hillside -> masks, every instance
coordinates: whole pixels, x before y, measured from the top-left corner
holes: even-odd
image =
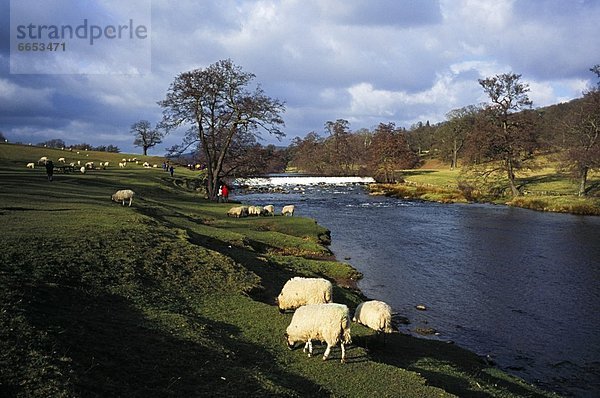
[[[295,217],[226,218],[226,211],[231,205],[206,202],[191,187],[199,186],[196,172],[177,168],[173,178],[161,170],[130,164],[123,170],[116,165],[120,159],[131,157],[161,163],[163,159],[98,152],[74,154],[52,149],[0,144],[0,220],[4,228],[0,248],[0,396],[232,396],[319,396],[486,397],[553,396],[500,371],[474,354],[446,342],[419,339],[398,333],[388,336],[385,346],[363,326],[352,324],[353,345],[347,350],[348,363],[340,365],[338,348],[325,363],[320,358],[323,347],[316,344],[317,356],[309,359],[300,349],[289,351],[281,338],[293,315],[279,313],[273,301],[285,281],[293,275],[322,276],[338,282],[334,290],[335,300],[353,308],[364,298],[345,283],[361,277],[347,264],[337,262],[325,246],[329,233],[309,218]],[[110,161],[108,169],[55,175],[54,182],[48,182],[43,167],[28,169],[24,166],[42,156],[65,160]],[[110,201],[110,194],[126,187],[137,192],[131,208]]]

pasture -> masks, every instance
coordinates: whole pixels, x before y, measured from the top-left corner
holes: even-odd
[[[339,364],[339,347],[325,363],[320,359],[324,346],[315,345],[316,357],[309,358],[300,350],[288,351],[282,336],[293,315],[279,313],[273,300],[287,279],[296,275],[324,277],[339,282],[334,289],[334,299],[353,308],[364,298],[346,283],[361,277],[350,265],[335,260],[325,245],[329,232],[308,218],[279,216],[236,219],[225,217],[231,204],[208,203],[196,189],[199,172],[177,167],[174,178],[162,170],[130,164],[119,169],[121,157],[162,164],[162,158],[95,152],[75,154],[57,150],[0,143],[0,221],[3,229],[0,241],[0,396],[85,396],[290,396],[514,397],[523,396],[553,396],[491,366],[476,355],[446,342],[421,339],[398,333],[389,336],[386,345],[371,343],[366,351],[365,339],[374,338],[372,330],[352,324],[353,343],[347,351],[347,364]],[[109,168],[56,175],[49,183],[42,165],[28,170],[25,165],[44,156],[84,161],[109,161]],[[120,189],[131,189],[137,193],[130,208],[111,201],[110,195]]]

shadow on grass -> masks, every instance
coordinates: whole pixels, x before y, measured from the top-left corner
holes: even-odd
[[[64,286],[33,286],[22,295],[27,298],[24,313],[33,329],[46,333],[46,347],[34,347],[50,356],[55,372],[44,377],[54,377],[56,383],[61,383],[70,396],[126,396],[130,397],[193,396],[285,396],[290,395],[322,396],[327,395],[320,387],[296,374],[290,374],[278,366],[276,360],[261,347],[242,341],[239,329],[229,324],[210,320],[198,315],[186,315],[183,333],[192,331],[193,338],[178,337],[178,325],[172,323],[167,327],[160,328],[122,297],[105,293],[95,294]],[[4,385],[5,392],[18,392],[23,380],[13,380],[12,386]]]
[[[387,334],[385,344],[379,341],[375,341],[371,338],[376,336],[366,336],[354,340],[357,345],[366,344],[365,339],[369,339],[370,355],[373,360],[420,373],[431,384],[461,397],[484,398],[498,395],[482,391],[474,390],[466,378],[457,377],[439,370],[445,368],[439,364],[447,365],[471,377],[473,383],[479,383],[501,389],[517,396],[523,396],[539,398],[550,396],[550,394],[541,394],[523,384],[519,384],[508,379],[495,377],[489,372],[490,367],[482,358],[471,352],[449,343],[419,338],[398,333]]]
[[[182,225],[170,221],[167,217],[180,217],[195,223],[199,221],[174,211],[170,213],[163,207],[147,206],[142,206],[135,208],[141,213],[155,219],[169,228],[177,228],[185,230],[189,237],[190,243],[210,249],[229,257],[260,277],[262,288],[249,292],[250,296],[255,300],[271,305],[275,305],[275,299],[287,280],[297,275],[294,271],[285,269],[280,267],[274,268],[275,266],[266,260],[264,254],[274,248],[264,243],[249,239],[243,242],[253,249],[236,247],[229,243],[213,237],[199,233]]]

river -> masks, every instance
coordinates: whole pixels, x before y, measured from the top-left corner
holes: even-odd
[[[600,397],[600,218],[538,212],[505,206],[470,204],[447,205],[367,195],[362,186],[313,186],[293,189],[286,193],[246,193],[237,190],[233,198],[249,204],[273,204],[278,208],[286,204],[296,204],[296,215],[310,217],[331,231],[332,239],[331,249],[338,259],[348,262],[365,275],[358,286],[368,297],[388,302],[397,313],[411,320],[401,331],[412,334],[418,328],[434,329],[438,334],[427,337],[453,341],[460,346],[492,359],[499,368],[565,396]],[[418,304],[427,306],[426,312],[415,309]]]

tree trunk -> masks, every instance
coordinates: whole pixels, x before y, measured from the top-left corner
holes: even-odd
[[[515,184],[515,179],[512,156],[507,159],[507,174],[512,195],[515,196],[519,196],[520,194]]]
[[[457,156],[458,148],[456,138],[453,143],[453,151],[452,160],[451,169],[455,169],[457,166]]]
[[[585,196],[586,194],[586,189],[587,177],[589,169],[588,167],[584,167],[581,169],[580,176],[580,182],[578,196]]]
[[[143,155],[146,156],[147,156],[147,152],[148,148],[149,147],[145,146],[143,148]]]

